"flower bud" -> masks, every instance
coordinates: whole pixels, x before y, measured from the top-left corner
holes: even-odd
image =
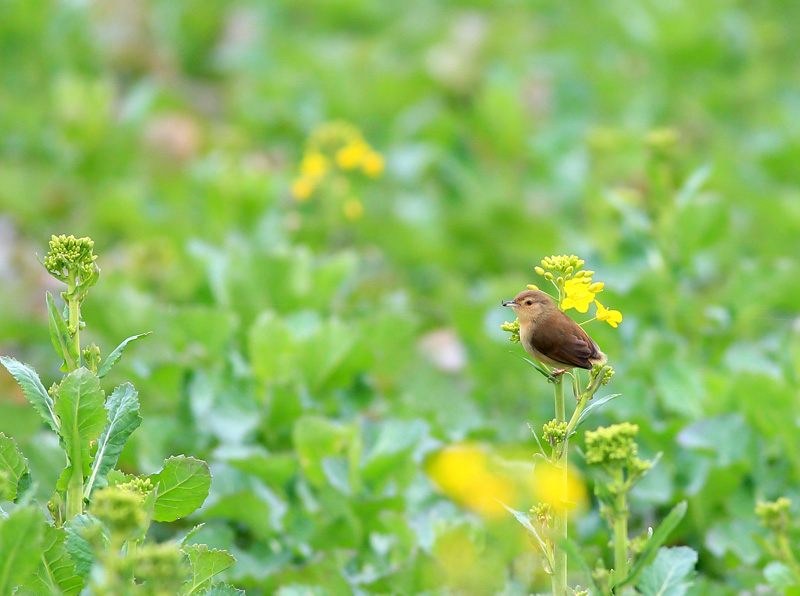
[[[529,284],[526,286],[528,290],[532,290],[537,291],[540,289],[534,284]]]
[[[560,276],[559,276],[556,281],[556,283],[560,286],[564,284],[564,278]]]
[[[118,535],[125,540],[140,529],[146,521],[146,513],[142,507],[143,497],[139,493],[114,486],[100,489],[93,493],[93,498],[90,511],[93,514],[105,524],[113,535]]]
[[[537,274],[541,276],[543,276],[545,273],[544,269],[542,267],[536,266],[534,269]]]
[[[570,265],[570,267],[569,265],[565,271],[565,274],[568,276],[572,274],[574,270],[574,267]]]
[[[574,278],[577,279],[583,278],[585,276],[586,272],[582,270],[575,272]]]
[[[548,271],[544,274],[545,279],[549,281],[553,281],[554,277],[552,273]]]
[[[585,276],[590,277],[592,277],[595,273],[595,271],[591,270],[586,270],[585,272]]]
[[[602,291],[604,286],[604,282],[595,282],[588,286],[588,291],[594,293],[598,293]]]

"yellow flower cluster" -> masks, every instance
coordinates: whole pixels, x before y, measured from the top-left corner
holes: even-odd
[[[302,159],[299,165],[299,171],[291,186],[292,195],[299,202],[308,201],[327,178],[360,171],[370,178],[377,178],[383,173],[385,165],[384,157],[370,146],[357,128],[347,123],[339,122],[330,122],[322,125],[313,131]],[[363,216],[363,206],[358,198],[349,195],[342,204],[342,212],[347,219],[356,220]],[[350,189],[346,179],[341,180],[345,183],[336,185],[340,188]]]
[[[475,444],[456,444],[448,447],[437,453],[426,465],[427,474],[452,500],[482,515],[489,517],[506,515],[504,504],[510,506],[522,502],[530,502],[531,496],[547,503],[555,510],[559,511],[585,505],[587,498],[586,487],[579,473],[570,467],[565,479],[564,471],[550,464],[538,464],[535,469],[527,464],[521,466],[498,460]]]
[[[606,308],[594,297],[604,289],[604,282],[593,282],[592,278],[595,272],[591,270],[583,270],[584,260],[580,259],[575,255],[554,255],[542,259],[541,266],[535,267],[536,273],[552,283],[558,291],[558,303],[563,311],[574,309],[581,313],[586,313],[593,301],[597,308],[596,319],[607,323],[615,329],[622,320],[622,315],[619,311]]]

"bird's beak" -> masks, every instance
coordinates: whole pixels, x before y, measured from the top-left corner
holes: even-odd
[[[518,304],[514,301],[505,301],[500,304],[505,307],[509,307],[518,306]]]

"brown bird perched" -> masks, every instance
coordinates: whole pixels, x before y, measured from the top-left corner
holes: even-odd
[[[518,294],[513,301],[506,301],[501,304],[513,309],[519,320],[520,329],[519,334],[521,343],[526,351],[537,360],[555,368],[552,375],[559,375],[574,367],[591,370],[594,364],[605,364],[607,358],[597,345],[577,323],[559,309],[551,297],[544,292],[536,290],[526,290]]]

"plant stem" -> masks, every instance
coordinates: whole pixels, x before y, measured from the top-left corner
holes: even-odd
[[[80,454],[76,457],[70,453],[72,473],[66,492],[66,520],[70,520],[77,515],[82,514],[84,505],[83,494],[83,471],[81,466],[77,465],[80,461]],[[80,302],[76,295],[76,275],[74,271],[70,271],[66,296],[69,313],[69,325],[70,331],[75,330],[72,334],[72,340],[75,350],[78,355],[78,360],[74,363],[74,367],[69,367],[71,372],[80,366],[80,341],[79,337],[80,315]]]
[[[785,531],[777,534],[777,540],[779,551],[787,565],[790,569],[797,580],[800,581],[800,565],[795,557]]]
[[[567,553],[558,543],[566,541],[568,533],[567,509],[563,503],[556,503],[554,507],[555,518],[554,522],[555,538],[553,542],[554,556],[554,565],[552,579],[552,588],[554,596],[567,596]],[[554,383],[555,403],[555,417],[557,422],[566,422],[566,411],[564,395],[563,377]],[[566,499],[567,481],[567,458],[569,437],[567,436],[564,441],[560,455],[554,455],[554,465],[561,470],[562,476],[560,480],[563,484],[561,493]]]
[[[627,577],[628,573],[628,515],[626,497],[627,493],[624,484],[623,471],[620,467],[614,470],[614,482],[617,492],[614,510],[613,528],[614,536],[614,584],[619,583]]]
[[[78,362],[75,363],[75,368],[80,367],[80,340],[79,336],[80,318],[80,303],[76,295],[76,275],[74,271],[70,271],[67,283],[68,289],[66,296],[69,312],[69,327],[72,334],[72,341],[75,351],[78,355]]]

